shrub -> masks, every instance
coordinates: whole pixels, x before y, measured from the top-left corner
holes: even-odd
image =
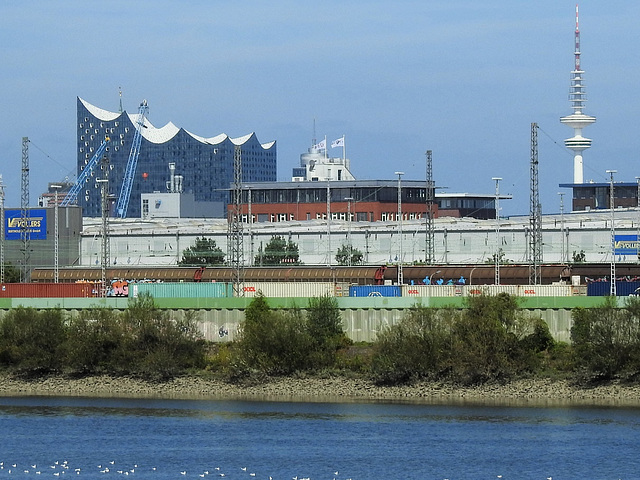
[[[0,362],[21,374],[28,375],[35,375],[59,371],[62,367],[61,348],[65,338],[65,318],[61,310],[57,309],[38,311],[32,308],[19,307],[10,311],[0,322]]]
[[[400,323],[382,331],[374,344],[374,351],[371,363],[371,373],[373,381],[379,384],[393,384],[404,383],[421,378],[440,378],[448,368],[450,357],[451,327],[452,311],[448,309],[437,310],[420,306],[414,306]]]
[[[576,365],[579,380],[590,382],[608,381],[618,378],[628,380],[637,378],[640,374],[640,299],[636,297],[628,297],[624,308],[618,308],[614,297],[606,297],[602,305],[591,309],[577,308],[572,311],[573,324],[571,335],[576,357]]]

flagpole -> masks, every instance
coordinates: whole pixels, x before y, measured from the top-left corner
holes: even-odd
[[[324,141],[324,146],[325,160],[327,157],[327,137],[325,134]]]
[[[342,138],[343,154],[343,161],[347,160],[346,159],[346,142],[344,133]]]

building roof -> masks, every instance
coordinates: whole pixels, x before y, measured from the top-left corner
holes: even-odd
[[[167,142],[176,136],[182,129],[189,135],[202,143],[212,145],[217,145],[222,143],[228,139],[235,145],[243,145],[254,136],[255,138],[255,132],[235,138],[231,138],[226,134],[222,133],[208,138],[197,135],[179,127],[170,122],[159,128],[155,127],[145,116],[142,132],[142,136],[148,141],[152,143],[158,144]],[[98,119],[104,121],[113,121],[123,114],[109,111],[93,105],[78,96],[80,101],[90,113]],[[133,125],[138,125],[139,113],[126,113]],[[261,145],[265,150],[270,148],[275,144],[275,140]]]

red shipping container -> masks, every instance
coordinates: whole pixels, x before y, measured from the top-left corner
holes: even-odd
[[[99,293],[98,285],[90,283],[7,283],[0,285],[0,298],[78,298],[97,297]]]

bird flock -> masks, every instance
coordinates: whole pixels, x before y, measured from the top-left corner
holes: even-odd
[[[33,475],[42,475],[52,477],[57,477],[73,475],[83,475],[98,478],[102,475],[138,476],[144,478],[174,478],[179,480],[189,478],[196,479],[210,477],[222,480],[319,480],[325,479],[332,480],[354,480],[350,478],[340,478],[338,470],[316,477],[297,475],[290,477],[274,477],[270,475],[259,474],[247,467],[225,468],[218,466],[198,470],[177,468],[173,470],[161,469],[156,466],[139,466],[138,464],[122,465],[113,460],[88,467],[73,465],[67,460],[57,460],[52,463],[44,465],[33,463],[22,464],[11,462],[0,461],[0,479],[8,476]]]

